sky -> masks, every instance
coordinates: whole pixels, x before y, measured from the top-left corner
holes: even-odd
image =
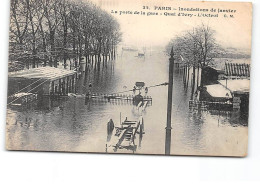
[[[111,13],[111,11],[118,11],[118,14],[113,14],[120,24],[123,35],[123,44],[137,46],[165,46],[169,41],[175,37],[183,34],[188,30],[190,30],[197,26],[201,25],[202,23],[209,26],[216,31],[216,39],[219,44],[225,47],[231,47],[249,51],[251,48],[251,31],[252,27],[251,23],[252,21],[251,17],[252,11],[250,3],[201,2],[191,2],[171,0],[157,1],[159,0],[91,0],[103,9]],[[164,16],[165,12],[171,13],[175,12],[171,10],[170,11],[162,10],[158,11],[154,10],[154,6],[161,7],[169,7],[178,9],[179,7],[186,8],[200,8],[207,9],[216,8],[214,9],[237,10],[233,18],[224,18],[224,13],[219,14],[219,18],[193,17]],[[127,14],[119,15],[119,11],[141,11],[162,13],[162,16],[150,15],[152,16],[142,15],[131,15]],[[148,6],[150,10],[144,10],[142,6]]]

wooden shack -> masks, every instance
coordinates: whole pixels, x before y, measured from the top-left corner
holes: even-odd
[[[18,92],[27,92],[34,93],[40,95],[50,96],[55,95],[67,95],[68,93],[75,92],[76,72],[71,70],[67,70],[53,67],[41,67],[39,68],[35,68],[27,70],[22,70],[15,72],[10,72],[8,75],[9,84],[8,87],[8,96],[14,94]]]
[[[224,70],[217,68],[216,68],[212,66],[207,66],[203,68],[201,74],[201,83],[203,86],[206,85],[217,84],[217,80],[221,77],[220,76],[224,74]]]
[[[248,113],[249,105],[249,100],[250,78],[250,64],[232,63],[225,63],[223,66],[224,68],[205,67],[202,71],[202,85],[206,89],[201,91],[200,99],[202,100],[218,102],[226,102],[232,100],[233,109],[238,109],[244,112],[244,113]]]
[[[250,84],[250,80],[248,79],[228,79],[226,80],[220,80],[218,81],[220,85],[221,85],[231,92],[233,99],[233,108],[235,109],[239,109],[244,112],[248,112],[249,108],[249,100]]]

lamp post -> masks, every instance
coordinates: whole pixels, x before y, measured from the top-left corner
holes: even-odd
[[[166,130],[165,147],[165,155],[170,155],[171,143],[171,128],[172,130],[171,123],[172,106],[172,102],[173,84],[173,72],[174,62],[174,58],[173,47],[171,50],[170,56],[171,56],[169,60],[169,79],[168,92],[168,96],[167,113],[167,123]]]

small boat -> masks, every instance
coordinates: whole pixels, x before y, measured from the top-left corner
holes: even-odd
[[[143,52],[138,52],[138,57],[144,57],[145,55],[145,53]]]
[[[145,57],[146,49],[144,46],[143,48],[138,50],[138,54],[137,57],[141,57],[141,58]]]

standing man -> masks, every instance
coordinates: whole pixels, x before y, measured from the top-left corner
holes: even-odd
[[[114,128],[114,123],[112,119],[111,118],[107,124],[107,141],[108,143],[111,139]]]

